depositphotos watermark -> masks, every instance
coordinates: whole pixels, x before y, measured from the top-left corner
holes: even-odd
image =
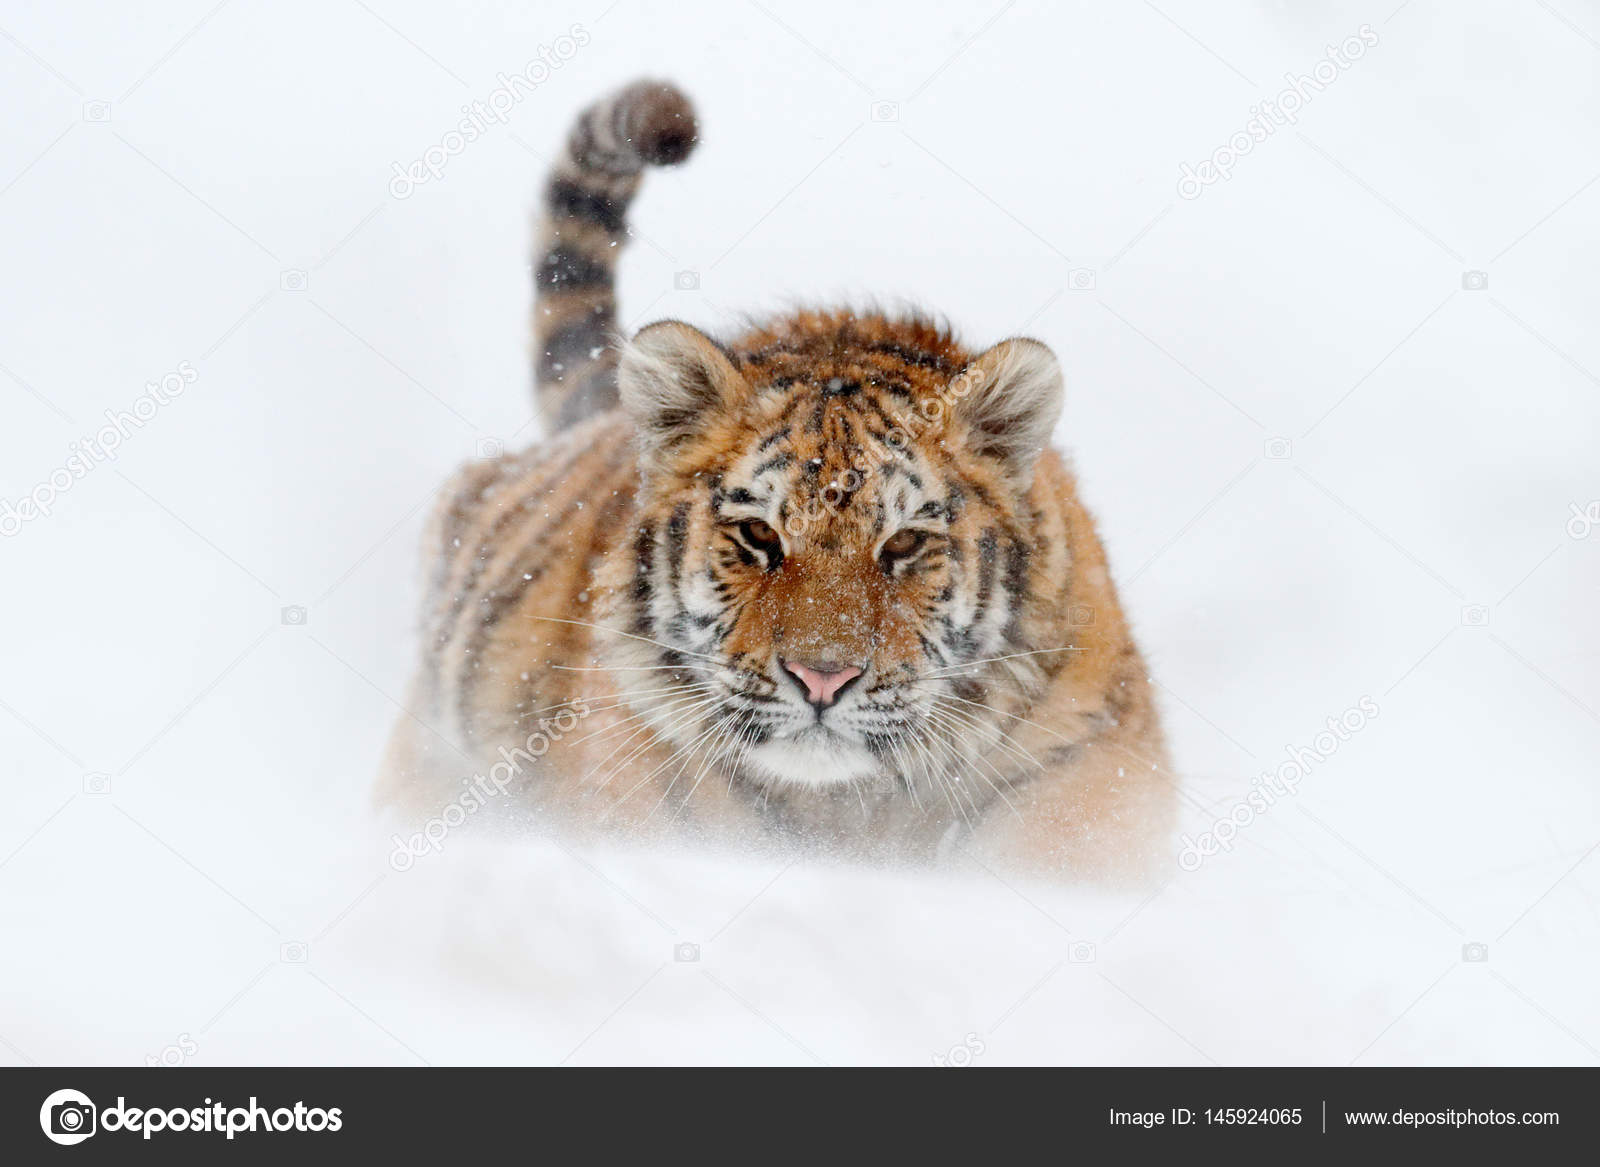
[[[145,1056],[145,1065],[152,1068],[159,1067],[175,1068],[185,1064],[198,1053],[199,1047],[188,1032],[182,1032],[176,1041],[167,1045],[157,1054]]]
[[[198,379],[198,373],[187,360],[157,381],[146,382],[145,393],[134,399],[126,410],[104,412],[106,423],[94,435],[68,443],[69,456],[30,491],[14,500],[0,498],[0,536],[11,537],[19,533],[27,521],[50,516],[58,498],[102,463],[115,461],[121,445]]]
[[[883,438],[884,445],[867,447],[858,451],[842,475],[824,486],[811,506],[797,506],[783,521],[784,532],[792,536],[800,536],[813,524],[834,513],[864,484],[868,475],[908,448],[920,437],[941,432],[951,412],[959,402],[984,385],[987,371],[969,366],[933,395],[920,399],[911,412],[902,410],[886,416],[891,426]],[[828,393],[839,392],[844,386],[842,378],[834,378],[826,386]]]
[[[1195,838],[1185,834],[1181,840],[1184,845],[1176,860],[1183,871],[1194,872],[1219,851],[1231,852],[1237,834],[1274,806],[1278,800],[1296,793],[1299,785],[1315,768],[1328,760],[1350,737],[1364,729],[1380,712],[1377,702],[1369,696],[1362,696],[1356,705],[1327,720],[1327,728],[1313,738],[1310,747],[1291,745],[1284,747],[1288,757],[1273,770],[1265,771],[1252,780],[1252,789],[1232,807],[1227,815],[1217,818],[1210,829]]]
[[[247,1105],[231,1107],[207,1097],[201,1106],[146,1109],[128,1106],[125,1098],[119,1095],[115,1106],[99,1109],[89,1097],[78,1090],[64,1089],[51,1093],[40,1107],[40,1124],[45,1136],[58,1145],[75,1145],[99,1134],[117,1133],[140,1134],[145,1141],[162,1132],[184,1132],[222,1135],[230,1141],[240,1134],[284,1132],[339,1132],[342,1128],[341,1108],[308,1107],[301,1100],[288,1107],[266,1108],[252,1095]]]
[[[421,185],[441,177],[450,160],[487,133],[491,125],[504,125],[517,105],[551,77],[555,71],[573,58],[592,38],[581,23],[574,23],[566,34],[555,38],[549,46],[539,45],[536,56],[511,75],[501,71],[496,77],[497,87],[483,99],[461,106],[464,117],[435,144],[427,148],[418,159],[407,166],[393,161],[389,192],[396,200],[405,200]]]
[[[1197,199],[1206,187],[1230,178],[1238,160],[1266,141],[1282,126],[1297,124],[1299,112],[1380,41],[1378,35],[1370,25],[1362,24],[1355,35],[1347,37],[1338,45],[1327,45],[1327,58],[1316,63],[1308,74],[1285,73],[1286,88],[1273,97],[1249,108],[1251,116],[1244,126],[1196,166],[1181,163],[1177,191],[1184,200]]]
[[[1596,526],[1600,526],[1600,501],[1592,500],[1582,507],[1576,502],[1568,504],[1570,515],[1565,528],[1569,537],[1579,541],[1587,539]]]
[[[955,1044],[942,1054],[937,1052],[932,1055],[933,1065],[946,1068],[965,1068],[974,1064],[978,1058],[987,1052],[987,1045],[977,1032],[968,1032],[961,1043]]]
[[[501,760],[489,767],[488,775],[476,774],[460,780],[466,789],[407,838],[397,833],[392,836],[394,846],[389,858],[390,866],[397,872],[406,872],[425,854],[442,852],[444,840],[450,832],[486,806],[496,797],[504,794],[513,782],[590,714],[590,708],[581,699],[569,703],[554,718],[541,718],[537,729],[527,736],[522,747],[513,749],[502,746],[498,750]]]

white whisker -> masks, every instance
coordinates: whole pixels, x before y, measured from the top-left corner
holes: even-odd
[[[685,655],[712,661],[717,664],[724,664],[716,656],[685,649],[643,636],[607,626],[594,623],[563,618],[547,617],[533,617],[533,619],[595,629]]]
[[[981,666],[1016,659],[1061,652],[1080,652],[1088,650],[1080,646],[1068,646],[1014,653],[969,661],[939,669],[932,670],[917,679],[936,679],[947,676],[964,676],[963,670],[975,669]]]

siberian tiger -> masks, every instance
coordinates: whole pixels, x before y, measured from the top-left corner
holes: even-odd
[[[1052,351],[1033,339],[1007,339],[976,355],[930,319],[868,310],[801,310],[720,341],[672,320],[617,340],[613,272],[643,168],[682,162],[697,142],[693,108],[675,87],[641,81],[588,108],[577,121],[546,190],[535,278],[538,403],[552,433],[532,449],[463,467],[443,493],[424,550],[428,574],[421,670],[391,743],[379,788],[383,800],[450,825],[489,807],[517,808],[568,833],[712,838],[887,861],[972,861],[1044,875],[1122,880],[1149,870],[1170,837],[1176,794],[1147,672],[1121,609],[1101,544],[1064,459],[1048,446],[1062,406],[1062,376]]]

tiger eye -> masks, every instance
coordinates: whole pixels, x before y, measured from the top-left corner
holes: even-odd
[[[907,555],[916,550],[922,541],[922,532],[907,529],[898,532],[883,543],[883,551],[891,555],[900,556]]]
[[[753,520],[744,524],[745,533],[752,540],[759,543],[776,543],[780,540],[777,531],[767,522],[760,520]]]

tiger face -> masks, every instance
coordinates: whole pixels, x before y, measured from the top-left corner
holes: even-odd
[[[1060,413],[1060,372],[1052,354],[1036,341],[1008,340],[973,360],[931,328],[923,350],[878,346],[833,320],[833,328],[754,338],[727,352],[687,325],[670,322],[646,328],[624,353],[620,375],[622,400],[633,416],[641,447],[640,527],[633,551],[638,574],[627,594],[634,631],[624,653],[642,669],[678,665],[697,679],[696,699],[643,703],[658,731],[682,749],[719,741],[726,760],[758,780],[816,788],[930,769],[983,740],[982,689],[964,668],[1021,646],[1033,525],[1028,492],[1033,466]]]

